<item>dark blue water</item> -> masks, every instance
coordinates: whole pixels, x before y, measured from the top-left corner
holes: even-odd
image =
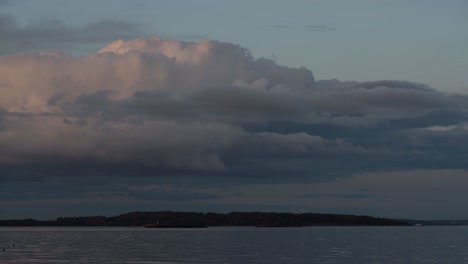
[[[393,263],[468,263],[468,227],[307,227],[305,228],[219,228],[197,229],[154,229],[132,228],[0,228],[0,246],[11,246],[0,253],[0,263],[161,263],[344,263]]]

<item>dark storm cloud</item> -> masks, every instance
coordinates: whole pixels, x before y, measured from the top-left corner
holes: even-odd
[[[220,198],[221,196],[206,193],[196,192],[189,190],[175,190],[153,189],[148,190],[130,190],[124,193],[127,196],[138,200],[161,201],[167,201],[178,202],[200,200],[211,200]]]
[[[129,38],[141,35],[141,31],[137,25],[128,22],[115,20],[104,20],[90,23],[80,27],[66,25],[66,24],[59,20],[46,20],[32,21],[25,25],[20,25],[13,15],[0,14],[0,55],[18,52],[43,50],[68,49],[84,44],[96,44],[105,43],[118,38]]]
[[[149,38],[113,42],[98,52],[78,58],[59,53],[19,54],[0,57],[0,108],[0,147],[1,177],[7,181],[24,180],[53,176],[74,178],[92,174],[97,179],[186,177],[196,179],[215,176],[244,181],[271,181],[282,182],[323,181],[364,172],[423,168],[464,169],[468,146],[465,142],[468,98],[462,95],[444,93],[423,84],[388,80],[361,82],[330,80],[315,81],[312,72],[305,68],[282,67],[269,59],[254,59],[246,49],[234,44],[212,41],[196,43]],[[113,27],[131,30],[115,21],[89,25],[86,30],[75,29],[79,34],[74,41],[99,41],[111,36]],[[169,199],[196,199],[197,194],[176,198],[179,194],[148,191],[145,195]],[[110,31],[107,36],[96,36],[102,31]],[[39,28],[54,28],[40,24]],[[64,26],[59,23],[56,30]],[[18,30],[31,30],[27,27]]]

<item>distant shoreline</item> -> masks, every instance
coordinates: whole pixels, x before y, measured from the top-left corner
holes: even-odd
[[[55,220],[50,220],[42,221],[29,218],[29,219],[0,220],[0,227],[10,226],[23,227],[29,226],[31,227],[40,226],[63,227],[79,226],[82,227],[104,227],[109,226],[132,227],[167,228],[195,228],[232,226],[271,227],[334,226],[409,226],[415,224],[405,220],[398,220],[361,215],[330,214],[310,213],[287,213],[265,212],[241,212],[219,213],[184,212],[162,211],[156,211],[154,212],[133,212],[110,217],[102,216],[60,217]]]

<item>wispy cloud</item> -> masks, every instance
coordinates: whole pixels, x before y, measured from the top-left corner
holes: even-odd
[[[337,194],[329,193],[308,193],[310,194],[294,195],[293,196],[293,197],[304,198],[332,198],[351,199],[361,199],[368,198],[372,197],[368,194],[356,193],[349,194],[349,193],[342,194],[344,193],[335,193]]]
[[[337,30],[336,28],[324,25],[303,25],[305,26],[301,26],[301,28],[307,31],[333,31]]]
[[[315,25],[311,24],[309,25],[298,25],[280,24],[276,24],[264,28],[264,30],[271,31],[276,31],[297,32],[318,32],[333,31],[337,30],[336,28],[325,25]]]
[[[46,20],[32,21],[25,25],[20,25],[17,21],[15,17],[10,15],[0,14],[0,55],[22,51],[55,50],[59,50],[76,48],[84,44],[100,44],[108,42],[118,38],[130,38],[138,36],[142,34],[140,26],[130,22],[115,20],[103,20],[87,24],[80,27],[70,26],[59,20]]]

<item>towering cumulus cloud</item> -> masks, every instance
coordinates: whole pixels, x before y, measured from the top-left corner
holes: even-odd
[[[127,41],[116,40],[97,52],[79,57],[53,52],[12,54],[0,56],[0,166],[4,176],[17,168],[38,167],[43,168],[33,173],[47,175],[51,172],[44,168],[84,164],[98,171],[117,166],[143,168],[152,175],[193,174],[207,174],[234,175],[250,177],[274,175],[288,177],[334,177],[358,171],[391,168],[431,167],[435,159],[441,167],[463,167],[465,159],[458,154],[467,148],[448,139],[466,135],[465,125],[467,98],[460,95],[444,94],[424,85],[401,81],[343,82],[337,80],[315,81],[312,72],[305,68],[282,67],[269,59],[254,59],[246,49],[234,44],[207,40],[199,43],[182,42],[154,37]],[[64,175],[73,175],[73,171],[60,172]],[[452,144],[448,153],[446,144]]]

